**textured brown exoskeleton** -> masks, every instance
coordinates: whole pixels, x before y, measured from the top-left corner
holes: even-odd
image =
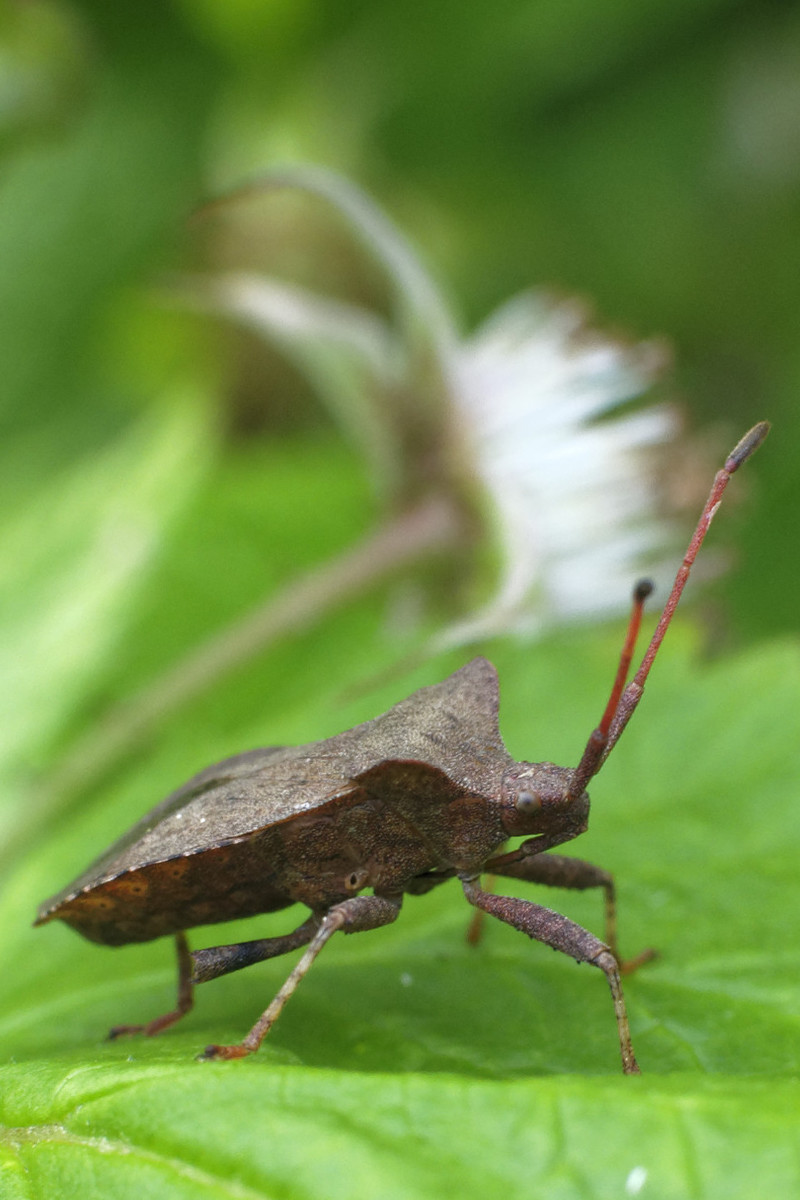
[[[719,472],[646,655],[630,685],[624,686],[649,583],[638,584],[628,635],[608,706],[576,769],[514,761],[503,746],[498,727],[498,688],[495,668],[479,657],[437,685],[423,688],[381,716],[331,738],[303,746],[249,751],[207,768],[166,799],[69,886],[41,907],[36,924],[60,918],[91,940],[113,946],[174,934],[178,945],[179,983],[177,1008],[144,1025],[116,1027],[111,1033],[159,1033],[192,1008],[193,985],[307,945],[306,951],[268,1008],[239,1045],[209,1045],[203,1058],[238,1058],[256,1049],[330,935],[378,928],[397,919],[404,893],[421,895],[455,875],[471,904],[553,948],[601,968],[611,988],[625,1073],[637,1073],[619,975],[650,955],[625,965],[617,950],[613,877],[584,861],[547,853],[586,830],[590,803],[585,788],[613,748],[641,698],[643,686],[701,544],[730,476],[764,439],[769,426],[762,421],[741,440]],[[478,880],[483,872],[550,886],[605,889],[606,941],[544,906],[483,891]],[[194,926],[280,910],[296,902],[307,905],[312,915],[290,934],[236,945],[220,946],[189,954],[184,931]],[[507,837],[530,835],[518,848],[500,854]]]

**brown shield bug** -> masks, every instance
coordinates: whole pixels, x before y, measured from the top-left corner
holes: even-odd
[[[639,1072],[631,1042],[620,975],[649,956],[624,964],[616,947],[614,883],[609,873],[585,861],[549,853],[586,830],[590,803],[585,788],[609,755],[634,711],[694,561],[730,477],[764,439],[770,426],[764,421],[750,430],[732,451],[716,478],[648,649],[631,683],[625,685],[649,582],[637,585],[631,619],[610,701],[576,768],[514,761],[504,747],[498,728],[498,689],[495,669],[478,657],[439,684],[421,689],[383,715],[329,739],[297,747],[252,750],[206,768],[158,806],[71,884],[40,908],[37,925],[59,917],[90,940],[114,946],[172,934],[176,938],[179,978],[177,1007],[144,1025],[116,1027],[111,1033],[160,1033],[192,1008],[194,985],[304,946],[308,947],[267,1009],[239,1045],[209,1045],[202,1058],[238,1058],[255,1051],[331,934],[374,929],[397,919],[404,893],[420,895],[457,876],[470,903],[541,942],[601,969],[611,988],[625,1073]],[[496,895],[479,885],[483,872],[556,887],[605,890],[605,942],[565,917],[533,902]],[[195,926],[281,910],[299,901],[312,913],[293,933],[189,953],[184,931]],[[507,838],[529,835],[517,848],[501,853]]]

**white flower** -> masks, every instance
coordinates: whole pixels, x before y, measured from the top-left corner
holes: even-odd
[[[663,351],[654,342],[631,346],[616,343],[588,329],[582,306],[572,301],[557,302],[527,293],[508,302],[471,338],[461,343],[455,356],[453,398],[470,433],[475,467],[495,512],[496,536],[504,557],[495,593],[484,609],[450,631],[449,640],[473,639],[511,628],[529,632],[560,621],[606,615],[627,606],[631,582],[662,550],[670,530],[660,515],[652,451],[675,437],[678,424],[675,412],[665,404],[609,416],[625,402],[646,392],[663,363]]]
[[[655,481],[656,450],[673,440],[679,427],[676,412],[664,404],[618,412],[622,405],[646,392],[663,366],[663,350],[655,344],[625,345],[591,330],[581,305],[529,293],[514,298],[494,314],[472,337],[462,338],[442,296],[401,234],[361,192],[340,178],[320,169],[295,167],[266,176],[257,187],[295,186],[334,203],[384,272],[394,306],[391,319],[272,278],[239,272],[183,283],[184,299],[247,323],[292,358],[364,450],[388,503],[409,503],[423,490],[472,490],[500,552],[500,568],[491,597],[474,614],[443,632],[438,645],[450,645],[512,630],[532,632],[562,621],[604,616],[627,607],[631,585],[645,564],[651,573],[670,535]]]

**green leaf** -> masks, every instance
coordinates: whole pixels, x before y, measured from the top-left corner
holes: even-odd
[[[210,456],[209,422],[201,397],[180,391],[168,397],[170,402],[137,423],[105,447],[64,467],[14,510],[0,526],[0,673],[5,681],[0,704],[0,826],[6,838],[28,814],[22,797],[34,770],[47,761],[53,742],[78,710],[91,699],[100,678],[117,653],[133,616],[143,583],[162,550],[168,530],[198,484]]]
[[[793,733],[800,660],[793,642],[699,666],[691,628],[672,629],[636,718],[593,787],[592,826],[573,851],[614,871],[618,881],[620,930],[625,953],[655,945],[662,957],[625,981],[633,1038],[644,1074],[639,1080],[621,1077],[612,1007],[603,978],[501,926],[487,927],[477,949],[463,939],[470,913],[455,883],[408,901],[395,926],[328,946],[256,1056],[236,1063],[199,1063],[194,1056],[210,1041],[238,1040],[272,998],[295,958],[273,960],[199,988],[194,1012],[161,1038],[104,1042],[111,1024],[148,1018],[172,1005],[175,967],[168,942],[110,950],[86,943],[61,924],[29,928],[37,903],[68,880],[155,801],[205,762],[250,745],[321,738],[370,716],[460,664],[453,655],[411,670],[397,660],[413,641],[386,623],[386,596],[367,596],[314,630],[282,644],[174,716],[147,746],[18,854],[0,902],[0,936],[6,969],[0,1004],[0,1197],[207,1197],[495,1197],[755,1197],[796,1193],[800,1050],[794,893],[800,836],[795,815],[798,751]],[[564,634],[532,649],[504,641],[489,649],[500,671],[504,736],[515,757],[574,763],[603,706],[619,645],[613,632]],[[168,613],[198,565],[187,552],[191,521],[173,532],[169,568],[142,581],[136,641],[151,662],[164,635],[157,622],[159,599]],[[232,460],[209,477],[197,515],[214,495],[215,533],[203,540],[203,570],[214,595],[242,518],[242,473]],[[328,535],[347,543],[361,522],[353,463],[330,451],[325,455]],[[288,497],[318,494],[320,449],[298,444],[268,458]],[[287,930],[299,915],[293,912],[192,932],[194,947]],[[538,892],[534,897],[601,931],[600,897]],[[308,515],[285,504],[276,546],[300,545]],[[118,683],[137,674],[132,648],[118,665]],[[256,581],[240,564],[232,575],[246,592]]]
[[[790,1193],[797,1169],[791,1150],[798,1089],[789,1083],[707,1081],[699,1089],[687,1075],[666,1080],[553,1079],[506,1083],[466,1080],[447,1075],[339,1073],[271,1063],[267,1071],[246,1064],[234,1069],[165,1063],[73,1070],[60,1077],[40,1068],[23,1085],[31,1099],[17,1099],[23,1070],[9,1071],[7,1113],[14,1126],[5,1136],[7,1196],[90,1194],[115,1199],[140,1195],[179,1197],[321,1197],[333,1199],[379,1195],[395,1200],[442,1195],[536,1197],[609,1197],[636,1194],[631,1184],[645,1176],[642,1193],[666,1198],[690,1195],[755,1196],[780,1171]],[[752,1108],[746,1126],[741,1120],[741,1107]],[[722,1147],[726,1155],[724,1179],[719,1158]],[[771,1158],[771,1171],[765,1177],[764,1158]]]

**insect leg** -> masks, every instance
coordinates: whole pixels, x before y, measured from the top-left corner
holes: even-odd
[[[423,895],[453,878],[456,872],[452,869],[427,872],[412,878],[404,889],[407,894],[418,895]]]
[[[330,937],[339,930],[350,933],[374,929],[393,922],[397,917],[402,902],[400,897],[392,898],[375,895],[359,895],[336,904],[325,913],[305,952],[271,1003],[240,1044],[231,1045],[209,1045],[201,1056],[200,1060],[227,1059],[243,1057],[257,1050],[268,1031]]]
[[[615,885],[613,876],[602,868],[581,859],[550,853],[536,853],[534,843],[525,843],[509,854],[497,857],[487,863],[487,870],[502,876],[542,885],[567,889],[582,890],[603,887],[605,899],[605,941],[617,960],[621,974],[631,974],[640,966],[656,957],[658,953],[652,949],[646,949],[632,959],[623,960],[618,950]]]
[[[486,913],[484,910],[476,908],[473,914],[467,929],[466,938],[467,943],[474,946],[478,945],[483,936]],[[486,876],[484,883],[484,890],[489,891],[494,891],[495,877],[494,873],[491,873]]]
[[[595,936],[564,916],[528,901],[495,895],[482,890],[476,879],[461,879],[466,897],[471,904],[523,932],[530,937],[572,957],[579,962],[585,961],[600,968],[606,976],[612,995],[618,1029],[623,1071],[632,1074],[640,1073],[633,1051],[618,964],[610,949]]]
[[[295,930],[285,935],[242,943],[212,947],[193,952],[191,956],[193,962],[192,983],[198,984],[241,969],[258,962],[290,952],[306,944],[311,940],[319,926],[319,919],[312,916]]]
[[[185,934],[181,932],[175,935],[178,970],[178,986],[177,1003],[175,1009],[156,1018],[145,1024],[116,1026],[111,1029],[108,1036],[111,1041],[122,1035],[143,1033],[147,1036],[154,1036],[175,1023],[192,1009],[193,1001],[192,963]]]

